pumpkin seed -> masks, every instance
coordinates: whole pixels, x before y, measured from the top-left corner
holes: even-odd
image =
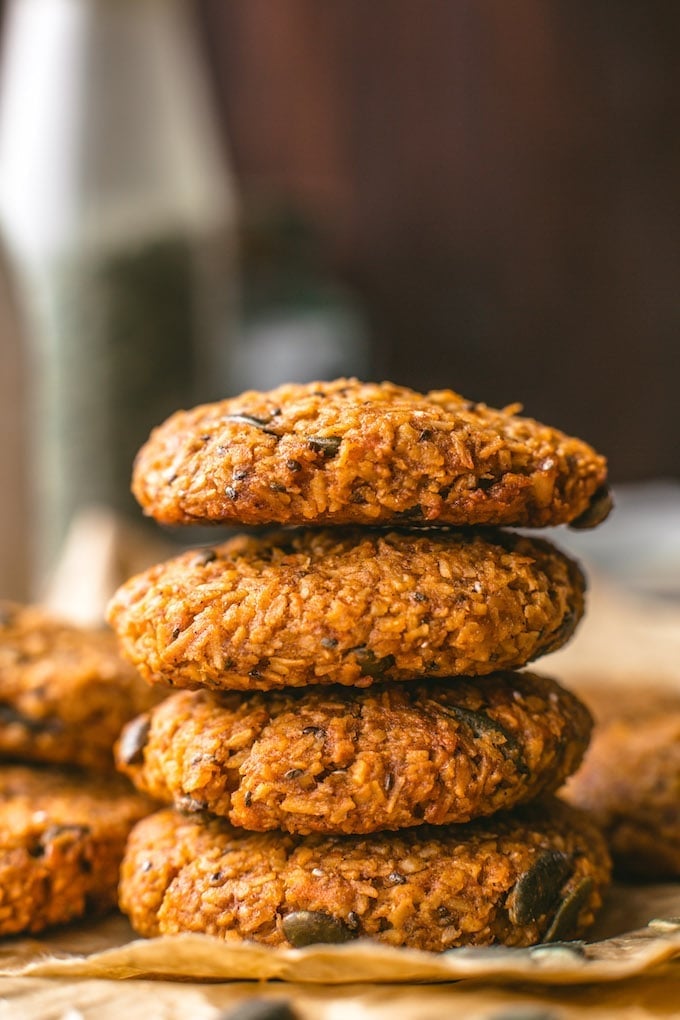
[[[356,931],[351,929],[343,920],[321,911],[297,911],[287,915],[282,922],[283,933],[290,944],[296,948],[319,943],[343,943],[357,937]]]
[[[143,763],[143,752],[148,740],[150,728],[150,719],[148,715],[142,715],[128,724],[124,730],[119,743],[118,754],[122,762],[128,765],[139,764]]]
[[[279,433],[267,427],[270,423],[270,419],[265,419],[245,414],[236,413],[225,416],[225,420],[247,425],[257,428],[265,434],[274,436],[278,439],[281,438]]]
[[[522,926],[532,923],[548,912],[558,898],[561,888],[572,870],[572,859],[562,852],[548,850],[540,853],[529,868],[517,881],[512,892],[512,903],[508,911],[510,919],[514,925]]]
[[[571,528],[577,530],[583,530],[592,528],[603,522],[609,514],[613,507],[613,499],[609,486],[605,484],[598,489],[594,494],[586,510],[578,517],[569,524]]]
[[[436,707],[469,728],[476,739],[484,737],[490,738],[493,745],[499,749],[506,760],[512,761],[520,774],[527,775],[529,771],[520,746],[513,736],[499,723],[484,712],[465,709],[458,706],[443,704],[436,702]]]
[[[307,441],[309,446],[314,452],[321,453],[325,459],[329,459],[335,456],[338,452],[342,439],[340,436],[330,436],[326,437],[312,437]]]
[[[382,677],[395,663],[395,657],[391,654],[378,659],[374,652],[364,646],[360,646],[350,650],[354,654],[358,664],[361,669],[362,675],[371,677],[375,679]]]
[[[594,880],[590,875],[580,881],[561,903],[543,939],[547,943],[568,939],[577,931],[579,914],[591,895],[594,885]]]

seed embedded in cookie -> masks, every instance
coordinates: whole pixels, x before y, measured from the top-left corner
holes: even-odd
[[[605,459],[584,442],[519,414],[517,405],[498,411],[447,390],[424,394],[390,383],[362,383],[353,378],[302,385],[288,384],[266,393],[250,391],[237,397],[174,414],[153,433],[136,458],[132,488],[145,513],[166,524],[209,522],[248,524],[392,524],[407,521],[458,525],[499,525],[540,527],[578,521],[580,527],[592,527],[604,519],[611,505]]]
[[[136,930],[144,935],[202,931],[228,941],[252,940],[271,946],[293,946],[367,938],[392,946],[404,946],[437,952],[465,945],[527,946],[545,940],[553,930],[560,939],[580,936],[593,921],[609,878],[610,864],[604,840],[585,815],[551,800],[469,825],[430,827],[364,836],[296,836],[280,833],[253,834],[232,828],[227,822],[209,817],[198,821],[167,809],[140,822],[131,835],[121,873],[120,904]],[[567,901],[574,905],[569,917],[562,907]]]
[[[295,833],[367,833],[419,825],[469,822],[555,791],[580,763],[592,729],[588,709],[551,679],[528,673],[506,673],[480,678],[376,685],[362,691],[340,687],[288,690],[283,692],[214,694],[207,691],[180,691],[124,728],[118,747],[118,765],[141,790],[184,811],[204,811],[227,818],[236,826],[258,831],[281,829]]]
[[[121,641],[121,649],[147,680],[183,687],[252,690],[336,683],[366,687],[375,681],[482,674],[518,667],[561,646],[570,636],[583,613],[585,581],[576,564],[545,541],[497,531],[384,531],[377,529],[302,529],[257,536],[240,536],[205,553],[191,551],[134,577],[121,587],[109,605],[108,618]]]

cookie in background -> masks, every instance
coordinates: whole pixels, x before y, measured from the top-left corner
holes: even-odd
[[[151,801],[132,790],[122,777],[111,775],[90,776],[83,772],[59,768],[0,764],[0,936],[38,931],[83,917],[105,913],[115,908],[120,865],[128,835],[133,825],[154,809]]]
[[[596,721],[591,744],[580,769],[568,781],[561,794],[569,803],[587,810],[603,830],[608,841],[616,873],[620,878],[638,881],[657,881],[680,878],[680,692],[664,686],[643,688],[607,685],[578,687],[578,694],[591,709]]]
[[[115,636],[107,630],[82,628],[60,620],[38,607],[0,601],[0,757],[17,761],[75,765],[98,771],[113,771],[113,746],[124,724],[162,699],[163,688],[150,689],[133,668],[119,657]]]

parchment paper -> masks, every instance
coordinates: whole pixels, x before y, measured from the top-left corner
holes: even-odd
[[[174,980],[272,980],[332,984],[367,982],[387,983],[440,982],[472,978],[508,982],[533,982],[563,985],[596,981],[611,982],[636,976],[680,956],[680,883],[651,887],[614,887],[600,920],[597,941],[566,943],[521,949],[498,947],[457,949],[441,955],[387,947],[363,940],[343,945],[274,950],[252,944],[227,944],[210,936],[187,934],[145,940],[134,937],[126,921],[118,916],[96,924],[77,926],[43,939],[6,940],[0,951],[0,976],[27,975],[44,977],[159,978]]]

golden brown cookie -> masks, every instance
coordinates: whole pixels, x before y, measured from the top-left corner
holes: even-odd
[[[137,931],[145,936],[181,932],[204,932],[226,940],[251,940],[271,946],[300,946],[316,942],[342,942],[364,936],[389,945],[440,951],[463,945],[507,944],[515,947],[579,936],[592,923],[610,872],[605,842],[584,814],[552,801],[464,826],[429,827],[363,836],[294,836],[280,833],[248,834],[221,820],[188,818],[168,809],[151,816],[134,828],[121,871],[120,905]]]
[[[583,613],[584,578],[574,563],[548,543],[508,533],[382,531],[369,529],[303,529],[260,536],[238,537],[214,549],[187,552],[124,583],[110,604],[108,618],[121,640],[121,649],[147,680],[181,686],[205,686],[217,689],[264,689],[330,683],[367,686],[377,679],[404,680],[422,676],[477,675],[519,667],[565,643]]]
[[[498,411],[469,401],[449,390],[421,393],[389,383],[363,384],[354,379],[284,386],[267,393],[251,391],[221,402],[177,412],[155,431],[137,456],[132,489],[146,513],[162,523],[222,522],[244,524],[376,524],[418,520],[457,525],[545,526],[571,522],[584,527],[593,526],[605,518],[611,505],[606,486],[606,462],[589,445],[533,420],[517,416],[518,405]]]
[[[616,871],[621,877],[638,880],[680,879],[680,695],[650,688],[634,691],[603,688],[600,692],[584,690],[584,696],[593,707],[597,719],[592,742],[581,768],[568,782],[562,795],[571,803],[588,809],[602,828],[609,843]]]
[[[85,630],[55,619],[38,608],[0,601],[0,756],[19,760],[73,764],[100,769],[113,770],[112,747],[126,721],[158,702],[163,692],[152,690],[119,654],[115,637],[108,631]]]
[[[117,746],[118,765],[143,792],[186,811],[205,811],[228,818],[234,825],[257,831],[280,829],[296,833],[367,833],[418,825],[467,822],[554,791],[579,765],[588,742],[592,720],[584,705],[552,680],[527,673],[506,673],[482,678],[381,685],[361,691],[340,687],[248,694],[181,691],[127,725]]]
[[[133,825],[153,809],[151,802],[132,790],[127,782],[115,775],[94,779],[75,771],[4,765],[0,767],[0,935],[37,931],[90,914],[101,913],[115,907],[119,870],[127,836]]]

